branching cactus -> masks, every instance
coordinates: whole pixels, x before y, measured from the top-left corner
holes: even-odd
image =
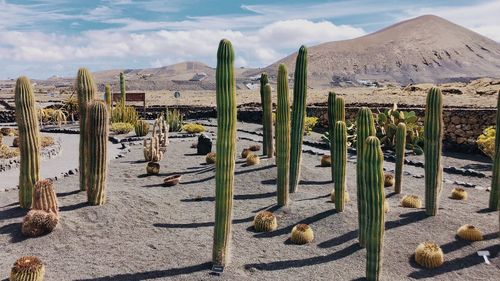
[[[332,145],[334,149],[334,158],[333,163],[335,163],[334,176],[335,202],[335,208],[337,212],[343,212],[346,200],[345,196],[346,182],[346,174],[347,152],[347,131],[345,122],[339,121],[335,124],[334,131],[334,136]]]
[[[112,96],[111,92],[110,85],[105,85],[105,92],[104,99],[106,103],[107,107],[109,113],[111,113],[112,105]]]
[[[35,183],[40,179],[40,146],[39,125],[35,107],[35,99],[29,78],[23,76],[16,80],[15,95],[16,121],[18,126],[19,134],[20,165],[19,186],[19,203],[22,208],[30,208],[32,205],[32,200]]]
[[[105,103],[100,101],[95,101],[89,105],[88,110],[89,113],[87,121],[88,135],[87,149],[88,157],[88,177],[89,175],[87,190],[88,203],[91,205],[101,205],[105,203],[106,199],[106,195],[107,161],[108,126],[108,118],[107,107]]]
[[[215,175],[216,180],[215,221],[213,251],[213,265],[224,267],[229,261],[229,251],[231,232],[234,179],[234,175],[236,148],[236,127],[237,119],[236,98],[234,70],[234,53],[232,45],[230,41],[223,39],[219,45],[217,55],[216,82],[217,124],[218,122],[217,130],[216,151],[217,157]]]
[[[294,90],[293,107],[291,123],[291,143],[290,166],[290,170],[289,191],[292,193],[296,192],[300,177],[300,169],[302,154],[302,144],[304,132],[304,123],[306,115],[307,80],[307,49],[305,46],[301,46],[297,55],[294,77]]]
[[[402,179],[404,160],[405,155],[406,139],[406,125],[403,123],[399,123],[396,132],[396,153],[395,176],[395,193],[400,195],[402,187]]]
[[[265,98],[265,87],[269,82],[267,73],[262,73],[260,79],[260,96],[261,100],[262,114],[263,132],[263,154],[266,154],[267,150],[267,142],[266,127],[267,125],[265,121],[265,117],[264,117],[266,110],[265,108],[266,104],[264,96]]]
[[[120,103],[122,107],[125,107],[126,101],[126,92],[125,79],[124,74],[122,71],[120,74],[120,85],[121,99]]]
[[[329,92],[328,99],[328,113],[329,133],[330,139],[332,140],[330,144],[330,153],[331,159],[333,159],[334,149],[333,145],[333,141],[335,122],[335,106],[336,94],[333,92]],[[332,181],[334,180],[335,166],[333,161],[330,166],[331,166],[331,173]]]
[[[364,164],[361,158],[364,152],[366,146],[365,142],[367,138],[376,134],[373,115],[370,109],[366,107],[362,107],[358,113],[356,121],[357,125],[357,161],[356,165],[357,181],[357,199],[359,231],[359,242],[361,247],[365,247],[366,238],[365,234],[362,230],[366,224],[366,212],[367,206],[365,200],[366,181],[363,177]]]
[[[431,88],[427,96],[426,109],[424,124],[424,146],[425,168],[425,200],[426,214],[430,216],[435,216],[437,213],[439,205],[439,200],[443,182],[443,170],[441,161],[443,130],[443,115],[442,108],[443,106],[441,90],[437,88]]]
[[[276,133],[276,153],[277,175],[277,200],[279,206],[286,206],[288,202],[289,193],[288,189],[290,156],[290,105],[289,100],[288,77],[286,66],[283,64],[279,65],[278,75],[277,96],[278,96],[276,118],[276,125],[275,129]]]
[[[495,144],[495,152],[493,164],[493,172],[492,181],[489,200],[489,208],[493,210],[497,210],[500,208],[499,204],[500,190],[500,91],[498,92],[497,105],[496,127]]]
[[[88,131],[86,125],[88,115],[87,112],[87,105],[94,100],[95,95],[96,91],[96,87],[91,73],[88,69],[84,68],[79,68],[77,76],[77,90],[79,107],[80,131],[79,156],[79,164],[80,190],[82,191],[86,190],[87,186],[88,176],[87,170],[88,154],[85,150],[88,135]]]
[[[372,281],[379,280],[382,263],[383,251],[384,227],[384,205],[385,199],[384,186],[383,155],[378,138],[371,136],[365,140],[366,146],[361,156],[361,160],[364,164],[363,174],[362,175],[366,180],[365,200],[368,207],[366,210],[366,227],[360,231],[365,232],[366,238],[367,259],[366,260],[366,276],[367,280]]]
[[[264,128],[265,142],[266,142],[265,147],[265,155],[270,158],[274,156],[273,133],[272,109],[272,92],[270,84],[266,84],[264,88],[264,102],[265,106],[263,107],[264,111],[263,115],[265,124]]]

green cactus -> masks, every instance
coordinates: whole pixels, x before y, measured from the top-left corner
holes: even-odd
[[[40,179],[40,146],[39,125],[35,107],[35,99],[29,78],[23,76],[17,79],[15,89],[15,105],[16,121],[18,126],[19,136],[20,163],[19,186],[19,203],[22,208],[31,208],[35,183]]]
[[[492,181],[489,200],[489,208],[492,210],[498,210],[500,207],[499,199],[500,195],[500,91],[498,91],[497,106],[496,126],[495,141],[495,152],[493,160],[493,170]]]
[[[437,88],[431,88],[427,96],[424,126],[424,147],[425,169],[425,200],[426,214],[430,216],[435,216],[438,210],[440,193],[441,193],[443,180],[443,171],[441,161],[443,130],[443,115],[442,108],[443,106],[441,90]]]
[[[336,94],[333,92],[329,92],[328,99],[328,114],[329,132],[328,130],[330,141],[330,156],[333,157],[334,152],[333,141],[335,122],[335,106]],[[332,162],[331,167],[331,172],[332,182],[334,179],[335,170],[334,166],[334,162]]]
[[[121,98],[120,103],[122,107],[125,107],[126,101],[126,91],[125,80],[124,73],[122,72],[120,72],[120,86]]]
[[[234,53],[232,45],[230,41],[223,39],[219,45],[217,55],[216,82],[217,123],[218,123],[217,129],[216,152],[217,156],[216,167],[216,183],[215,222],[213,252],[213,265],[224,267],[228,263],[230,238],[231,234],[231,224],[233,199],[234,179],[235,158],[236,152],[236,125],[237,119],[236,98],[234,70]]]
[[[278,75],[277,93],[278,97],[277,106],[275,131],[276,139],[276,154],[277,176],[277,200],[279,206],[286,206],[288,203],[289,192],[288,191],[288,187],[290,164],[290,110],[288,82],[288,75],[286,67],[284,64],[279,64]]]
[[[380,275],[382,263],[384,231],[384,204],[385,200],[384,185],[383,154],[380,146],[380,142],[377,137],[371,136],[365,140],[365,147],[361,157],[361,161],[364,167],[362,177],[366,179],[365,190],[364,189],[366,205],[370,207],[366,209],[366,225],[361,231],[365,232],[367,253],[366,266],[366,278],[370,281],[380,279]]]
[[[332,145],[334,152],[334,158],[331,162],[335,163],[334,175],[335,203],[335,208],[337,212],[343,212],[345,203],[346,174],[347,152],[347,130],[345,122],[339,121],[335,124],[334,131],[334,137]]]
[[[87,161],[88,176],[87,197],[89,205],[101,205],[105,203],[106,199],[106,195],[105,191],[106,187],[107,167],[107,153],[108,131],[108,115],[106,103],[99,101],[95,101],[88,105],[88,115],[87,124],[89,131],[86,137],[88,138],[86,151],[88,154],[88,163]]]
[[[105,92],[104,99],[106,103],[109,114],[110,113],[112,108],[112,96],[110,88],[110,85],[105,85]]]
[[[402,177],[404,161],[405,154],[406,140],[406,125],[403,123],[399,123],[397,127],[396,134],[396,153],[395,176],[395,193],[400,195],[402,186]]]
[[[335,105],[334,114],[334,120],[335,124],[339,121],[345,122],[345,101],[343,97],[336,97],[335,100],[334,107]]]
[[[79,68],[77,76],[77,90],[79,107],[80,131],[79,158],[80,190],[85,191],[87,187],[88,176],[86,168],[87,168],[88,155],[85,151],[86,144],[87,140],[88,130],[86,126],[87,118],[88,117],[87,110],[87,105],[94,100],[95,95],[96,91],[96,87],[91,73],[88,69],[84,68]]]
[[[300,177],[300,169],[302,154],[302,144],[304,132],[304,122],[306,115],[307,82],[307,49],[305,46],[301,46],[297,55],[294,77],[294,90],[293,107],[291,123],[291,143],[290,166],[290,170],[289,191],[292,193],[296,192]]]
[[[260,83],[260,94],[262,111],[263,135],[263,154],[265,155],[267,151],[267,139],[266,128],[267,124],[265,121],[265,117],[264,117],[266,110],[265,93],[265,87],[268,83],[269,82],[267,73],[263,73],[261,74]]]
[[[364,228],[366,224],[366,214],[367,206],[365,200],[366,181],[363,177],[364,163],[360,160],[363,154],[366,146],[365,141],[369,136],[374,136],[376,132],[375,128],[373,115],[370,109],[366,107],[362,107],[358,113],[356,122],[357,124],[357,157],[356,169],[357,177],[357,196],[358,218],[359,228],[360,230]],[[366,239],[364,231],[359,231],[359,242],[361,247],[365,247]]]
[[[134,127],[135,131],[135,134],[140,137],[146,136],[149,132],[150,126],[148,122],[144,120],[138,120],[135,125]]]
[[[272,103],[272,92],[270,84],[266,84],[264,88],[264,102],[265,106],[263,106],[264,111],[263,116],[265,126],[264,127],[265,142],[264,147],[265,147],[264,154],[271,159],[274,155],[273,136]]]

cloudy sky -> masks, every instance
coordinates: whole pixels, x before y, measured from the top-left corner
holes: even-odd
[[[13,78],[25,74],[33,78],[46,78],[52,75],[73,76],[79,66],[86,66],[95,71],[116,68],[136,68],[157,67],[187,60],[201,61],[214,66],[217,44],[221,38],[230,38],[235,48],[237,66],[254,67],[265,66],[292,52],[302,44],[313,45],[324,42],[354,38],[377,30],[402,20],[425,14],[436,14],[500,42],[500,0],[345,0],[334,1],[312,0],[255,0],[251,1],[219,0],[103,0],[99,1],[41,0],[24,1],[0,0],[0,79]]]

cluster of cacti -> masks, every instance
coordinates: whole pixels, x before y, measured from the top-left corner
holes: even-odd
[[[496,210],[500,209],[500,149],[500,91],[498,91],[497,106],[496,124],[495,141],[495,153],[493,157],[493,170],[489,201],[489,209]],[[500,214],[499,219],[500,221]]]
[[[44,281],[45,269],[44,265],[40,259],[34,256],[23,256],[16,261],[13,266],[10,273],[9,281]]]
[[[420,265],[424,267],[429,269],[436,268],[440,266],[444,263],[444,255],[442,250],[437,244],[430,242],[423,242],[418,245],[415,251],[415,261]]]
[[[346,175],[347,151],[347,130],[345,122],[339,120],[335,125],[333,132],[332,152],[333,158],[333,163],[335,163],[334,176],[333,180],[334,184],[335,196],[335,210],[338,212],[343,212],[345,203]]]
[[[159,174],[160,168],[160,164],[156,162],[148,162],[147,167],[146,165],[146,170],[147,174],[154,175]]]
[[[395,182],[395,179],[394,175],[390,174],[385,174],[384,177],[384,187],[391,187],[393,186]]]
[[[108,112],[111,112],[112,110],[112,95],[110,87],[111,86],[107,84],[105,87],[104,100],[107,106]]]
[[[246,159],[246,164],[247,166],[251,166],[260,164],[260,157],[258,155],[254,154],[249,154]]]
[[[292,243],[299,245],[301,245],[309,243],[313,241],[314,239],[314,233],[312,229],[309,225],[305,224],[299,224],[295,226],[294,226],[292,230],[290,239]]]
[[[217,124],[217,130],[216,151],[218,160],[216,161],[215,178],[216,183],[215,194],[215,221],[213,247],[213,256],[212,260],[214,265],[223,267],[228,263],[231,232],[234,183],[234,175],[236,148],[236,124],[237,120],[236,97],[236,84],[234,74],[234,52],[230,41],[223,39],[219,45],[217,55],[216,82]]]
[[[276,123],[275,127],[276,147],[277,182],[277,204],[280,206],[285,206],[288,204],[289,190],[290,154],[290,109],[288,83],[288,73],[285,65],[280,63],[278,71],[277,98]]]
[[[154,124],[153,127],[153,136],[158,136],[160,148],[161,148],[162,152],[166,152],[166,148],[169,143],[169,126],[163,116],[160,116],[160,117],[156,119]]]
[[[366,268],[366,276],[367,280],[379,280],[382,263],[383,249],[383,244],[385,224],[384,215],[385,195],[383,182],[384,178],[383,165],[383,154],[380,146],[380,142],[377,137],[371,136],[365,140],[366,147],[360,157],[363,164],[363,172],[362,176],[365,180],[365,184],[363,192],[366,205],[366,210],[364,214],[366,221],[364,227],[359,230],[365,233],[366,241],[365,243],[367,251]]]
[[[163,153],[160,147],[160,142],[157,136],[155,136],[148,139],[144,139],[143,144],[143,151],[145,160],[151,162],[157,162],[161,161],[163,157]]]
[[[442,189],[443,179],[443,171],[441,161],[443,130],[442,94],[440,89],[436,88],[431,88],[427,96],[425,117],[424,126],[424,136],[425,178],[425,198],[426,214],[430,216],[435,216],[438,210],[440,194]]]
[[[134,127],[136,136],[141,137],[146,136],[149,132],[149,130],[150,126],[148,122],[144,120],[138,120]]]
[[[88,138],[86,151],[88,154],[87,170],[88,174],[87,193],[88,203],[92,205],[101,205],[105,203],[106,199],[106,195],[107,161],[108,128],[109,121],[106,103],[99,101],[95,101],[88,105],[87,126]]]
[[[414,195],[406,195],[402,198],[401,202],[401,206],[403,207],[410,208],[421,208],[422,206],[422,202],[420,198],[418,196]]]
[[[263,115],[262,114],[263,133],[264,131],[263,138],[263,152],[266,153],[267,149],[267,138],[266,129],[267,124],[265,121],[265,110],[266,112],[265,106],[267,105],[265,102],[265,87],[269,82],[267,73],[262,73],[260,79],[260,94],[261,104]]]
[[[366,147],[366,139],[371,136],[375,136],[375,128],[373,115],[370,109],[366,107],[362,107],[359,111],[356,119],[357,127],[357,138],[358,138],[356,151],[358,160],[356,164],[357,188],[357,197],[358,221],[359,229],[364,229],[366,222],[366,212],[367,206],[365,201],[366,181],[363,177],[364,169],[364,163],[361,159]],[[365,247],[365,242],[366,240],[364,231],[359,231],[358,236],[359,242],[361,247]]]
[[[120,72],[120,77],[119,75],[120,81],[120,86],[121,98],[120,103],[122,107],[125,107],[126,99],[126,91],[125,80],[124,73],[122,72]]]
[[[21,227],[21,231],[25,236],[30,237],[36,237],[44,235],[52,232],[57,225],[59,220],[58,214],[52,212],[48,212],[41,210],[30,210],[24,218]]]
[[[32,209],[37,210],[42,210],[48,212],[52,212],[56,214],[59,212],[58,204],[56,195],[52,181],[48,179],[44,179],[36,182],[34,189],[34,193],[33,200]]]
[[[87,113],[88,104],[94,100],[96,88],[92,75],[88,69],[84,68],[78,69],[76,85],[78,98],[80,125],[79,123],[80,132],[79,155],[79,166],[80,190],[85,191],[87,187],[88,175],[88,159],[89,155],[86,150],[89,135],[87,126],[88,112]]]
[[[39,180],[40,174],[40,152],[39,129],[35,106],[35,101],[33,92],[30,81],[27,77],[21,77],[16,80],[15,93],[16,121],[18,126],[20,143],[19,149],[20,151],[20,164],[19,187],[19,203],[22,208],[31,208],[33,193],[35,183]]]
[[[272,158],[274,155],[273,133],[272,102],[272,93],[271,85],[267,84],[264,87],[263,96],[264,100],[263,109],[263,114],[264,132],[265,138],[264,136],[264,141],[266,142],[264,146],[265,148],[263,152],[267,157]]]
[[[304,122],[306,115],[307,80],[307,49],[305,46],[301,46],[298,52],[295,69],[294,78],[293,109],[291,119],[291,143],[290,156],[289,191],[292,193],[296,192],[300,177],[300,169],[302,154],[302,144],[305,127],[304,126]]]
[[[253,224],[255,231],[260,232],[269,232],[275,230],[277,227],[277,221],[276,216],[274,216],[271,212],[267,211],[259,211],[255,216],[253,222]]]
[[[125,106],[121,104],[118,105],[118,106],[113,107],[111,113],[110,119],[111,117],[111,123],[127,123],[132,124],[132,125],[136,123],[139,117],[137,112],[133,106]]]
[[[468,196],[468,194],[466,190],[462,188],[460,188],[456,187],[458,188],[453,188],[451,194],[450,198],[452,199],[459,200],[466,200]]]
[[[332,165],[332,160],[330,155],[323,155],[321,158],[320,162],[320,166],[325,167],[331,167]],[[332,178],[333,180],[333,175]],[[333,169],[332,170],[333,172]]]
[[[396,132],[395,143],[396,147],[396,151],[395,178],[395,186],[394,190],[396,194],[400,194],[402,186],[402,179],[404,160],[405,155],[406,139],[406,125],[403,123],[399,123]]]
[[[205,158],[207,164],[215,164],[216,162],[216,154],[217,153],[211,152],[207,154]]]

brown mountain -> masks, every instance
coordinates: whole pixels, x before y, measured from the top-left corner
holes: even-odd
[[[477,33],[436,16],[427,15],[404,21],[368,35],[355,39],[325,43],[309,48],[309,59],[308,70],[311,86],[328,85],[332,82],[336,84],[347,84],[363,80],[372,80],[397,82],[401,84],[430,82],[435,83],[465,80],[481,77],[500,77],[500,44]],[[294,72],[295,53],[263,69],[269,73],[276,73],[278,65],[282,63],[286,64],[290,72]],[[258,72],[247,72],[250,77]]]

